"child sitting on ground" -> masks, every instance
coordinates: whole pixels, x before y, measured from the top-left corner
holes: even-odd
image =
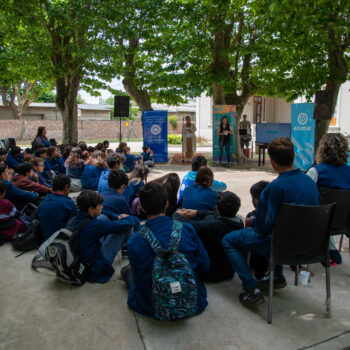
[[[83,189],[90,189],[96,191],[97,191],[100,177],[103,170],[106,169],[106,164],[104,160],[105,156],[103,152],[102,152],[98,150],[94,151],[89,162],[85,167],[83,173],[81,177],[81,181]]]
[[[36,175],[39,183],[40,184],[50,188],[52,187],[52,181],[46,179],[43,174],[44,170],[44,159],[40,158],[34,158],[33,162],[32,160],[34,174]]]
[[[14,205],[9,200],[5,199],[6,189],[6,184],[0,181],[0,234],[7,240],[11,240],[12,236],[17,233],[21,233],[26,231],[26,227],[25,223],[19,220],[20,214]]]
[[[179,203],[179,207],[187,209],[204,210],[215,211],[217,197],[217,193],[210,188],[213,183],[213,173],[211,169],[205,166],[199,168],[196,176],[194,185],[188,186],[185,190],[182,197],[181,201]]]
[[[125,160],[125,158],[124,154],[114,152],[106,157],[106,162],[109,168],[104,170],[103,171],[100,177],[98,185],[98,193],[102,193],[108,189],[108,178],[110,171],[114,169],[117,170],[121,170],[122,168],[122,164]]]
[[[131,228],[138,228],[139,224],[139,220],[134,216],[121,215],[120,220],[109,221],[95,219],[101,214],[103,207],[103,197],[95,191],[89,190],[85,190],[77,197],[77,203],[79,210],[78,214],[72,225],[73,228],[83,221],[87,218],[91,220],[82,230],[78,232],[78,246],[77,252],[81,259],[90,265],[88,281],[92,282],[105,283],[114,275],[114,269],[112,265],[115,258],[122,245],[128,239]],[[102,245],[101,238],[104,238]]]
[[[4,148],[3,150],[1,147],[0,152],[0,164],[4,164],[6,163],[6,159],[7,153]]]
[[[9,168],[16,170],[17,165],[24,161],[24,157],[22,153],[21,152],[21,148],[17,146],[15,146],[11,148],[7,155],[6,162]]]
[[[52,192],[51,188],[43,185],[37,182],[38,180],[37,176],[34,173],[33,168],[33,164],[29,162],[23,162],[18,165],[16,170],[17,174],[13,178],[13,185],[20,189],[28,191],[35,192],[40,196],[44,196],[47,194]],[[30,178],[34,178],[34,181],[30,180]]]
[[[142,157],[133,155],[130,152],[130,147],[125,146],[123,150],[124,154],[125,154],[126,160],[124,163],[124,166],[126,170],[126,172],[131,172],[134,168],[137,162],[138,164],[142,159]]]
[[[70,146],[64,146],[66,147],[61,146],[61,150],[63,147],[62,156],[58,159],[59,165],[59,173],[62,174],[66,175],[66,172],[65,163],[69,156],[72,149],[72,147]]]
[[[59,173],[53,180],[53,186],[52,184],[53,193],[46,197],[40,206],[38,216],[40,220],[40,227],[44,240],[46,240],[54,233],[60,229],[66,227],[68,221],[77,213],[77,209],[71,198],[68,197],[70,190],[70,185],[71,179],[67,176]]]
[[[179,209],[173,218],[178,219],[180,214],[186,221],[192,224],[196,230],[199,237],[208,253],[211,263],[210,270],[200,275],[204,281],[214,282],[218,282],[232,278],[234,274],[232,267],[225,255],[221,243],[222,238],[228,233],[240,229],[244,227],[242,220],[236,216],[241,204],[240,198],[235,194],[229,191],[218,194],[216,206],[216,213],[208,211],[203,211],[187,209]],[[201,220],[193,220],[194,217]]]
[[[141,234],[135,233],[129,240],[127,245],[130,264],[122,269],[121,274],[122,278],[126,281],[129,288],[128,304],[130,308],[146,316],[154,317],[154,310],[152,304],[152,280],[153,262],[156,256],[153,250]],[[148,220],[145,225],[159,241],[163,248],[167,249],[173,229],[173,220],[165,215],[167,204],[167,195],[166,191],[160,184],[154,183],[147,183],[140,191],[139,196],[142,208],[146,213]],[[197,314],[201,313],[207,307],[206,290],[204,285],[199,278],[199,273],[207,271],[210,266],[210,261],[207,253],[195,230],[191,224],[183,223],[181,229],[181,235],[178,247],[179,252],[185,255],[193,271],[197,288]]]
[[[46,177],[54,178],[59,172],[60,168],[59,157],[61,156],[56,146],[51,146],[47,148],[46,154],[47,156],[44,162],[44,172],[46,175]]]
[[[138,194],[140,189],[144,186],[147,181],[147,179],[149,172],[149,168],[146,166],[142,164],[137,164],[134,169],[129,175],[129,184],[125,190],[123,195],[125,198],[130,207],[132,206],[132,201],[136,198]]]
[[[153,167],[155,163],[153,157],[153,151],[147,146],[143,146],[143,151],[141,155],[143,158],[143,164],[148,166],[149,167]]]
[[[39,200],[39,197],[37,193],[23,190],[14,186],[11,182],[13,171],[9,169],[7,165],[3,164],[0,164],[0,181],[6,184],[7,188],[6,192],[5,199],[7,199],[15,205],[17,209],[22,210],[27,203],[37,204]]]
[[[114,151],[120,153],[124,153],[124,149],[127,145],[128,144],[124,142],[120,142],[116,150]]]
[[[124,214],[131,215],[131,211],[129,206],[123,194],[124,190],[128,185],[128,178],[126,174],[121,170],[112,169],[109,173],[108,180],[108,187],[102,194],[104,200],[104,204],[102,212],[103,215],[112,220],[118,218],[120,214]],[[116,153],[119,158],[120,154]]]
[[[82,158],[82,152],[80,148],[78,147],[74,147],[71,152],[65,163],[66,171],[66,175],[70,177],[71,179],[71,183],[70,188],[71,192],[78,192],[82,190],[82,186],[81,179],[84,168],[84,161]]]

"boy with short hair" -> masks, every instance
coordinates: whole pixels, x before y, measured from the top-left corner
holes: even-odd
[[[37,176],[39,184],[43,185],[50,188],[52,187],[52,181],[48,180],[44,177],[44,159],[42,158],[34,158],[32,161],[34,174]]]
[[[208,253],[211,263],[210,269],[201,275],[204,281],[214,282],[218,282],[232,278],[234,274],[233,270],[223,251],[221,243],[222,239],[227,233],[244,228],[242,220],[236,216],[241,204],[240,198],[234,192],[226,191],[218,194],[216,205],[216,212],[201,210],[181,209],[176,212],[183,216],[187,222],[191,223],[196,230],[199,237]]]
[[[111,170],[108,177],[108,189],[103,192],[102,195],[104,199],[104,204],[102,214],[112,220],[118,218],[120,214],[125,214],[130,215],[132,214],[129,206],[123,194],[124,190],[128,185],[128,178],[126,174],[121,170]]]
[[[251,251],[251,252],[268,257],[270,253],[271,236],[274,224],[276,218],[281,204],[286,203],[300,205],[320,205],[320,197],[316,184],[306,175],[298,169],[294,169],[293,163],[294,159],[294,147],[289,138],[278,138],[269,143],[268,150],[272,167],[276,170],[279,175],[276,179],[269,183],[261,195],[259,199],[255,220],[252,228],[247,228],[229,233],[223,238],[222,243],[225,253],[233,268],[241,279],[244,291],[239,297],[239,300],[243,306],[249,307],[253,307],[264,302],[264,297],[259,289],[268,289],[269,283],[269,275],[258,281],[253,278],[251,271],[246,261],[245,252]],[[275,270],[274,285],[275,289],[286,287],[286,281],[283,275],[283,271],[282,266],[277,265]]]
[[[24,158],[23,154],[20,152],[22,151],[20,147],[16,146],[13,146],[9,151],[6,158],[6,164],[7,164],[9,168],[16,170],[16,168],[22,161],[23,163]]]
[[[130,152],[130,147],[126,146],[123,150],[126,158],[126,160],[124,163],[124,165],[127,171],[125,172],[130,172],[134,169],[136,162],[138,162],[142,160],[142,157],[133,155]]]
[[[91,220],[82,230],[78,232],[78,254],[85,262],[90,264],[90,269],[88,281],[92,282],[105,283],[112,277],[114,273],[113,262],[124,241],[128,238],[128,232],[133,228],[138,228],[139,224],[139,219],[133,216],[121,215],[119,220],[108,221],[95,219],[101,214],[103,207],[103,196],[92,190],[85,190],[77,197],[77,203],[79,210],[76,218],[72,224],[72,228],[76,227],[80,223],[88,218]],[[101,238],[105,238],[101,246]]]
[[[11,240],[12,236],[17,233],[21,233],[26,231],[26,227],[25,223],[20,220],[19,219],[20,214],[14,205],[9,200],[5,199],[6,189],[7,187],[5,183],[0,181],[0,234],[7,240]]]
[[[38,216],[40,220],[40,227],[44,240],[47,240],[53,233],[66,226],[68,221],[77,214],[77,207],[69,196],[71,179],[67,176],[59,173],[53,180],[53,193],[46,197],[40,206]]]
[[[38,195],[43,196],[47,194],[52,192],[51,188],[30,180],[30,178],[35,178],[33,170],[33,164],[29,162],[23,162],[18,165],[16,170],[17,174],[13,178],[13,185],[21,189],[38,193]]]
[[[6,160],[7,152],[5,151],[6,150],[1,148],[0,151],[0,164],[6,164]]]
[[[10,182],[11,178],[10,172],[8,166],[4,164],[0,164],[0,181],[6,184],[7,188],[5,198],[14,204],[17,208],[21,210],[26,204],[30,202],[36,204],[38,203],[39,197],[37,193],[26,191],[16,187]]]
[[[129,289],[128,304],[130,308],[146,316],[154,317],[154,311],[152,305],[152,279],[153,261],[156,256],[153,250],[146,241],[140,234],[136,233],[129,240],[127,244],[130,266],[122,269],[121,273],[122,277],[127,282]],[[149,228],[165,249],[168,247],[173,227],[173,220],[165,215],[166,208],[168,204],[167,199],[167,192],[160,184],[150,182],[140,189],[139,196],[142,209],[146,212],[148,219],[145,225]],[[201,313],[207,306],[207,296],[205,287],[199,277],[199,273],[207,271],[210,266],[210,261],[207,253],[194,228],[189,223],[183,223],[178,250],[185,255],[194,273],[197,287],[197,313]]]

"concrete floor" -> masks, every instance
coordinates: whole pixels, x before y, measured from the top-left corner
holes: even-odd
[[[0,279],[1,283],[0,298],[0,349],[111,349],[126,350],[221,349],[225,350],[242,349],[344,349],[350,346],[350,304],[349,300],[350,278],[349,245],[346,239],[342,253],[343,265],[331,267],[332,300],[333,316],[330,320],[324,317],[325,283],[324,270],[320,264],[311,265],[315,275],[308,287],[294,286],[293,281],[294,276],[289,267],[284,268],[288,284],[287,288],[277,291],[274,296],[273,324],[266,323],[267,303],[260,306],[255,310],[246,310],[238,301],[238,296],[241,291],[240,281],[236,275],[233,280],[218,284],[207,285],[209,307],[200,315],[178,322],[160,322],[135,314],[126,305],[127,291],[123,282],[118,279],[120,267],[127,262],[118,258],[114,263],[117,272],[109,282],[103,285],[88,283],[81,287],[72,287],[57,281],[49,271],[36,272],[31,270],[30,263],[34,253],[28,253],[16,258],[17,252],[13,250],[9,244],[0,247]],[[241,197],[242,205],[240,212],[242,216],[252,209],[249,194],[249,186],[261,179],[272,180],[276,174],[260,171],[215,169],[215,177],[227,183],[229,189],[235,192]],[[151,179],[170,171],[177,171],[181,178],[190,167],[162,165],[152,170]]]

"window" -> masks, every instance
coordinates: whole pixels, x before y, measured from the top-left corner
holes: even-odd
[[[263,121],[262,118],[262,97],[260,96],[254,96],[253,99],[253,123],[258,124],[256,123],[260,123]]]

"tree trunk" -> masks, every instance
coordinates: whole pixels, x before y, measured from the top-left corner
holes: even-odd
[[[134,100],[137,104],[141,111],[153,110],[151,103],[150,95],[146,92],[148,91],[138,89],[134,83],[133,79],[131,77],[127,77],[122,81],[124,88],[127,92]]]
[[[74,142],[78,142],[78,122],[77,103],[77,99],[80,83],[80,77],[69,78],[71,77],[66,77],[68,83],[66,84],[64,78],[57,79],[56,84],[57,95],[56,96],[56,103],[60,111],[62,118],[63,123],[62,140],[62,144],[70,144]]]

